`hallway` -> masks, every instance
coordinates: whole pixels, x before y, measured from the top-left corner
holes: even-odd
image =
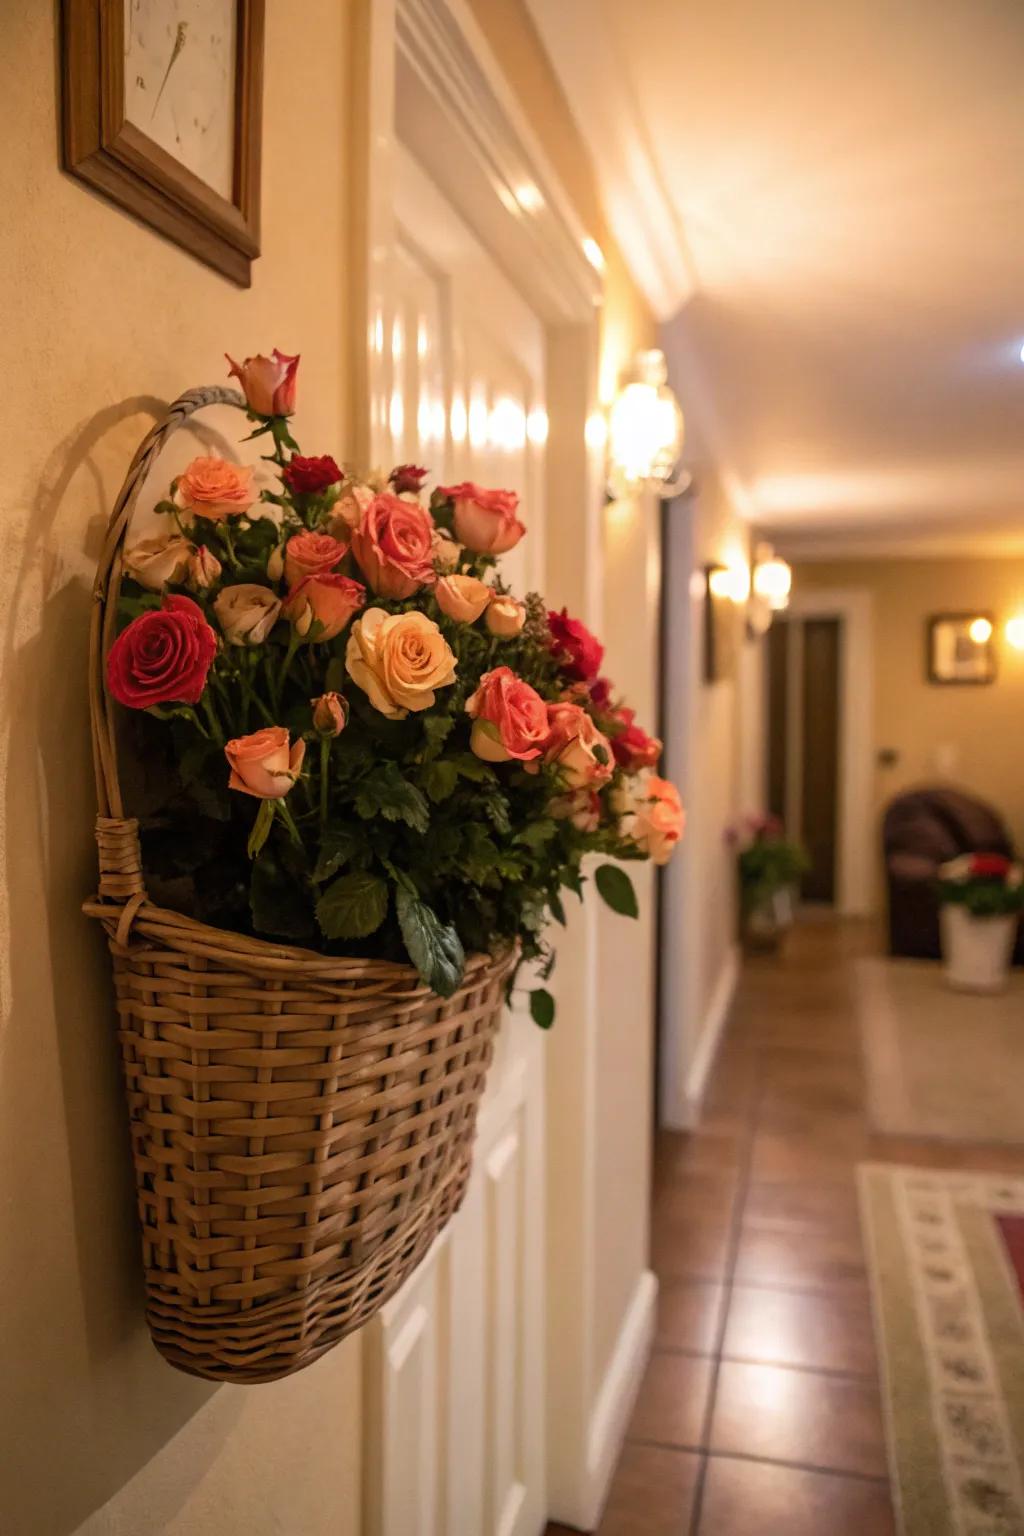
[[[662,1135],[656,1152],[651,1260],[661,1283],[658,1335],[601,1525],[600,1536],[877,1536],[893,1532],[871,1313],[856,1201],[855,1166],[869,1160],[952,1168],[1024,1170],[1024,1150],[922,1142],[870,1134],[864,1109],[854,990],[853,959],[876,948],[866,925],[813,920],[793,931],[784,957],[748,959],[698,1132]]]

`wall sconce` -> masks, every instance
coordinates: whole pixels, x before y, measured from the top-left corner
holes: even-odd
[[[1015,650],[1024,651],[1024,614],[1017,614],[1009,619],[1005,626],[1005,638],[1010,647]]]
[[[667,383],[667,367],[664,354],[657,349],[638,353],[633,366],[632,376],[621,388],[608,413],[607,452],[607,485],[610,498],[617,499],[647,491],[661,498],[677,496],[690,487],[691,476],[677,467],[685,432],[684,418],[676,396]]]
[[[788,607],[792,581],[792,570],[788,563],[774,553],[770,545],[762,543],[755,549],[752,583],[752,595],[748,610],[748,630],[752,637],[760,637],[767,633],[774,613],[783,611]]]

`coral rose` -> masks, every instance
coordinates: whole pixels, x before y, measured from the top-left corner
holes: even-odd
[[[430,708],[435,703],[435,690],[455,683],[456,661],[436,623],[417,611],[389,616],[382,608],[371,608],[353,625],[346,651],[346,667],[352,679],[367,695],[372,705],[388,718],[402,719],[411,711],[418,712]]]
[[[562,772],[565,785],[571,790],[596,787],[610,779],[613,769],[611,745],[590,716],[580,705],[562,702],[548,706],[549,739],[545,752],[545,761],[558,767]]]
[[[540,758],[549,738],[548,708],[536,691],[505,665],[492,670],[482,676],[478,688],[465,704],[466,711],[474,721],[471,736],[471,749],[479,757],[488,762],[500,762],[512,759],[527,762]]]
[[[218,581],[222,573],[222,564],[207,546],[198,546],[192,552],[189,559],[187,577],[188,583],[196,590],[208,589]]]
[[[685,825],[685,814],[678,791],[673,783],[651,774],[646,780],[634,799],[634,812],[628,834],[656,865],[666,864],[683,833]]]
[[[452,501],[454,528],[457,539],[474,553],[498,556],[512,549],[526,533],[526,527],[517,519],[518,495],[514,491],[485,489],[469,481],[457,485],[439,488],[437,494]]]
[[[259,354],[239,364],[225,354],[230,364],[229,375],[238,378],[250,410],[258,416],[286,416],[295,412],[296,376],[300,357],[285,355],[275,348],[270,359]]]
[[[355,484],[346,489],[335,504],[327,532],[342,540],[347,540],[352,530],[358,526],[366,509],[372,502],[376,493],[370,486]]]
[[[191,547],[187,540],[176,534],[166,538],[158,537],[141,540],[125,552],[124,569],[138,584],[151,591],[163,591],[168,583],[182,582],[189,565]]]
[[[579,621],[569,617],[565,608],[560,613],[551,610],[548,615],[552,651],[565,674],[584,683],[596,680],[604,653],[604,647],[590,631]]]
[[[283,574],[288,587],[292,588],[307,577],[324,574],[334,569],[347,554],[347,545],[327,534],[306,531],[293,535],[287,542],[284,549]]]
[[[301,738],[290,745],[288,732],[284,727],[271,726],[242,737],[228,741],[223,750],[230,768],[229,788],[263,799],[279,799],[288,793],[299,775],[304,758],[305,744]]]
[[[257,584],[244,583],[225,587],[214,600],[213,607],[222,632],[229,643],[237,646],[262,644],[268,637],[281,613],[281,602],[268,587]]]
[[[197,603],[182,595],[167,595],[160,609],[150,610],[135,618],[114,641],[107,658],[107,686],[112,697],[128,708],[143,709],[172,701],[195,705],[201,698],[217,647],[217,638]]]
[[[283,606],[284,615],[293,625],[297,633],[303,637],[308,635],[317,643],[333,639],[344,629],[351,619],[365,605],[366,593],[362,584],[348,577],[332,572],[306,577],[288,594]],[[321,627],[313,633],[313,624],[317,624]]]
[[[495,595],[486,612],[485,623],[489,632],[498,638],[513,638],[521,633],[525,623],[526,613],[525,605],[516,599],[505,595]]]
[[[313,728],[323,737],[335,737],[340,734],[347,724],[349,713],[348,703],[344,696],[334,691],[329,691],[311,701]]]
[[[310,495],[322,493],[342,480],[342,472],[332,457],[328,455],[308,457],[296,454],[282,470],[282,479],[293,495]]]
[[[394,599],[408,598],[426,584],[433,583],[436,578],[433,560],[432,538],[434,527],[430,514],[418,504],[406,501],[390,493],[385,492],[373,497],[352,534],[352,551],[370,587],[379,595]]]
[[[247,512],[256,499],[252,484],[253,470],[248,466],[241,466],[218,457],[201,456],[196,458],[178,478],[174,489],[174,500],[179,507],[186,511],[213,521],[221,521]]]
[[[439,578],[434,594],[442,610],[448,617],[461,622],[474,623],[488,607],[493,595],[493,589],[485,583],[471,576],[455,574]]]
[[[614,712],[613,718],[622,728],[611,736],[611,745],[616,762],[628,773],[635,773],[643,769],[655,766],[661,754],[662,744],[660,740],[651,736],[641,727],[635,723],[635,713],[632,709],[622,706]]]

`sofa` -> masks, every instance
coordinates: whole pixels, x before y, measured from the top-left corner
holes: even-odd
[[[959,791],[946,788],[921,788],[898,795],[885,811],[882,832],[888,903],[889,953],[896,956],[940,959],[939,907],[935,886],[938,868],[944,862],[966,852],[989,852],[1016,857],[1012,839],[998,814],[990,806]],[[1024,925],[1018,934],[1014,964],[1024,964]]]

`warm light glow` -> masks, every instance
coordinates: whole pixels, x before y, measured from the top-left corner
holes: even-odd
[[[1024,614],[1018,614],[1008,620],[1005,627],[1005,637],[1008,644],[1015,650],[1024,650]]]
[[[537,212],[544,204],[544,199],[538,187],[531,183],[525,183],[515,188],[514,193],[517,202],[522,209],[527,212]]]
[[[480,392],[474,392],[469,408],[468,420],[469,426],[469,442],[475,448],[482,448],[488,440],[489,414],[486,398]]]
[[[392,437],[396,439],[401,438],[404,427],[404,403],[400,392],[397,390],[391,395],[389,415],[389,424]]]
[[[621,389],[610,408],[608,425],[609,480],[614,491],[628,492],[630,488],[653,489],[668,482],[674,473],[682,446],[684,430],[683,417],[674,393],[667,387],[664,355],[653,351],[638,354],[637,377]]]
[[[596,450],[603,449],[607,441],[608,433],[608,424],[604,415],[599,412],[594,412],[586,419],[584,431],[584,439],[588,448]]]
[[[605,268],[605,258],[600,246],[592,237],[586,236],[582,242],[582,249],[587,260],[598,272],[603,272]]]
[[[418,321],[417,330],[417,354],[420,359],[424,358],[428,350],[429,343],[429,339],[426,321],[422,316]]]
[[[968,633],[971,640],[977,645],[986,645],[992,636],[993,628],[991,621],[983,617],[977,617],[969,624]]]
[[[522,407],[512,398],[505,396],[498,398],[491,410],[488,427],[488,438],[491,445],[507,452],[512,452],[522,448],[526,437],[526,418]]]
[[[535,407],[527,414],[526,431],[529,441],[536,446],[542,446],[547,441],[549,426],[548,414],[543,407]]]
[[[453,443],[458,444],[464,443],[467,435],[467,413],[465,403],[461,396],[455,396],[452,401],[450,412],[450,430]]]
[[[708,574],[708,587],[713,597],[730,599],[740,605],[748,599],[750,592],[750,569],[744,562],[731,565],[713,568]]]
[[[404,326],[401,316],[396,316],[393,321],[392,328],[392,356],[397,361],[402,358],[404,350]]]
[[[788,563],[774,554],[768,546],[760,546],[756,553],[753,577],[753,590],[756,596],[764,600],[772,610],[780,611],[787,607],[792,584],[792,571]]]

